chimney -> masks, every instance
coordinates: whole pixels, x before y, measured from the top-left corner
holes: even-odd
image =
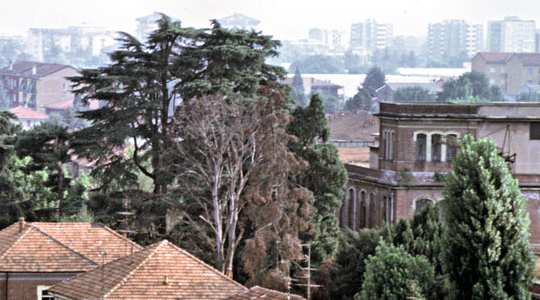
[[[35,65],[33,65],[32,70],[32,75],[36,75],[37,73],[37,66]]]
[[[22,232],[24,230],[25,226],[25,219],[24,217],[20,217],[19,220],[19,232]]]

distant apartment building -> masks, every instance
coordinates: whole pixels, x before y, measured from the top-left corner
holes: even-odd
[[[540,53],[540,30],[536,30],[535,35],[535,52]]]
[[[24,107],[43,112],[50,106],[56,106],[60,103],[69,102],[72,106],[75,97],[71,90],[71,83],[66,77],[79,75],[77,69],[67,65],[42,63],[27,61],[19,61],[4,68],[0,69],[0,102],[9,108],[18,107]]]
[[[492,21],[488,22],[488,36],[487,38],[489,51],[494,52],[536,52],[536,47],[535,39],[536,35],[536,26],[534,20],[522,20],[516,17],[507,17],[502,20]]]
[[[51,49],[57,49],[67,53],[75,53],[83,55],[92,55],[96,56],[102,53],[103,50],[116,44],[115,38],[116,32],[99,27],[77,26],[62,28],[31,28],[29,30],[26,42],[26,51],[31,55],[33,60],[43,62],[47,51],[51,51]]]
[[[472,71],[480,72],[486,75],[490,84],[499,86],[506,95],[515,97],[519,95],[524,88],[533,85],[540,85],[540,53],[510,53],[488,52],[483,52],[477,54],[472,60]]]
[[[256,29],[260,22],[259,20],[240,14],[236,13],[232,15],[217,20],[223,27],[231,29],[249,30]]]
[[[427,46],[427,57],[432,61],[447,61],[451,58],[463,57],[464,58],[470,58],[483,49],[483,29],[482,25],[476,24],[470,24],[462,20],[447,20],[437,23],[428,24]]]
[[[393,25],[389,23],[379,23],[375,20],[369,19],[364,22],[351,24],[350,45],[350,49],[366,49],[371,52],[384,49],[390,46],[393,38]]]
[[[317,28],[311,28],[308,33],[308,39],[314,42],[317,42],[331,51],[341,50],[344,48],[343,41],[343,34],[338,30],[332,30]]]

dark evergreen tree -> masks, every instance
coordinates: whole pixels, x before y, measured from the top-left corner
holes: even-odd
[[[434,273],[433,268],[427,259],[422,256],[414,256],[406,252],[403,248],[394,246],[383,241],[377,246],[375,255],[368,258],[366,264],[366,269],[362,286],[362,291],[355,296],[355,299],[359,300],[363,299],[368,300],[383,299],[381,300],[416,299],[424,299],[428,294],[433,282]]]
[[[340,207],[342,191],[347,180],[346,170],[340,160],[335,146],[328,143],[329,131],[321,99],[318,95],[313,95],[309,105],[305,108],[298,107],[293,113],[294,120],[289,126],[289,132],[296,136],[297,140],[289,146],[297,156],[308,163],[308,167],[296,180],[299,184],[312,192],[316,211],[311,222],[317,226],[313,244],[314,262],[319,263],[325,259],[334,255],[337,247],[339,231],[338,223],[335,211]]]
[[[301,106],[305,106],[306,104],[306,98],[305,93],[304,84],[299,68],[296,68],[294,77],[292,79],[292,95],[296,102],[296,105]]]
[[[431,94],[430,91],[420,87],[406,87],[404,88],[400,88],[396,90],[393,97],[395,102],[400,102],[404,103],[413,102],[411,103],[418,102],[427,102],[434,101],[435,99],[434,95]]]
[[[372,97],[375,96],[375,91],[379,88],[385,84],[386,80],[385,75],[381,69],[377,67],[372,67],[368,72],[364,81],[362,85],[363,89],[366,89],[367,91]]]
[[[353,97],[349,99],[345,102],[344,110],[346,111],[353,112],[357,112],[361,110],[368,111],[371,109],[372,102],[372,98],[369,92],[364,88],[359,88],[357,94]]]
[[[438,100],[441,101],[478,99],[490,101],[498,101],[503,99],[499,88],[490,87],[487,77],[483,74],[478,72],[469,72],[462,75],[457,79],[448,81],[443,84],[443,90],[438,95]]]
[[[529,220],[527,210],[527,201],[520,191],[517,180],[513,178],[506,161],[499,155],[496,145],[491,141],[486,139],[476,140],[468,134],[464,139],[453,165],[453,171],[448,177],[444,195],[446,203],[445,216],[447,229],[445,233],[445,246],[447,250],[445,260],[455,299],[529,299],[529,288],[532,278],[533,263],[528,238]]]

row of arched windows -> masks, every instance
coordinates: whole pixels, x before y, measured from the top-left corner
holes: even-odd
[[[432,133],[418,132],[414,134],[414,139],[416,146],[416,161],[439,162],[451,162],[456,157],[458,146],[458,139],[459,135],[456,133]]]
[[[355,230],[363,228],[369,228],[392,222],[393,218],[393,210],[394,206],[393,201],[393,197],[389,196],[384,196],[382,200],[377,199],[375,193],[368,193],[363,190],[357,194],[355,190],[351,188],[348,191],[347,195],[343,201],[340,211],[340,223],[341,227],[346,227]]]
[[[355,230],[376,227],[384,224],[388,224],[394,222],[394,198],[390,195],[386,195],[382,197],[382,201],[377,200],[375,193],[368,193],[363,190],[357,194],[354,188],[349,189],[340,209],[339,220],[340,226]],[[426,198],[415,199],[414,206],[415,214],[421,211],[426,207],[434,203],[433,200]]]

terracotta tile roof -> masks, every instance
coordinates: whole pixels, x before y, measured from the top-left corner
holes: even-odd
[[[477,55],[483,58],[487,63],[496,64],[503,64],[507,62],[513,54],[513,53],[493,52],[479,52]]]
[[[21,119],[30,120],[44,120],[48,119],[48,115],[45,114],[41,112],[33,110],[29,108],[19,106],[17,107],[11,108],[9,111],[15,115],[18,119],[23,120]]]
[[[45,104],[45,108],[59,110],[65,110],[73,107],[73,105],[74,99],[69,99],[65,100],[59,101],[46,105]]]
[[[357,113],[336,113],[328,116],[328,123],[330,130],[330,140],[346,140],[369,141],[373,141],[373,134],[379,132],[379,122],[378,118],[364,111],[360,111]]]
[[[0,231],[0,272],[78,272],[87,271],[96,267],[101,264],[130,254],[134,251],[139,251],[141,247],[118,234],[105,226],[86,223],[42,223],[38,222],[32,223],[21,221],[10,226]],[[100,256],[101,252],[105,253],[105,256]]]
[[[81,274],[71,279],[54,286],[50,290],[53,294],[73,299],[190,299],[227,299],[233,295],[248,291],[245,287],[234,281],[190,254],[167,241],[162,241],[133,254],[108,263],[86,273]]]
[[[74,68],[67,65],[60,64],[44,63],[29,61],[19,61],[14,63],[10,68],[10,66],[0,69],[0,74],[11,75],[40,78],[57,72],[66,68]],[[33,75],[33,70],[34,66],[36,71]]]
[[[513,55],[525,66],[540,66],[540,53],[517,53]]]
[[[247,291],[234,295],[227,300],[255,300],[259,299],[264,300],[305,300],[305,298],[297,295],[291,294],[289,299],[287,294],[285,293],[260,287],[256,286]]]

